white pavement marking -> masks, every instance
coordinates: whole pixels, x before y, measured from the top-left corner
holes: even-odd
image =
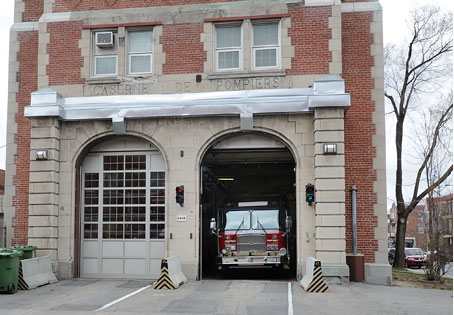
[[[289,280],[288,285],[288,315],[293,315],[293,311],[292,298],[292,290],[291,283]]]
[[[101,311],[113,305],[130,297],[152,286],[153,285],[148,285],[148,286],[141,288],[131,293],[116,300],[107,304],[106,304],[100,308],[94,311],[96,312]]]

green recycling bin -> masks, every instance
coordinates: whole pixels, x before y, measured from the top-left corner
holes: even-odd
[[[23,252],[23,254],[21,258],[21,260],[35,258],[36,256],[36,251],[37,247],[36,246],[32,246],[29,245],[25,246],[16,246],[12,248]]]
[[[6,292],[12,294],[16,292],[18,287],[18,281],[19,265],[22,254],[22,251],[13,249],[6,249],[2,248],[0,251],[0,292]]]

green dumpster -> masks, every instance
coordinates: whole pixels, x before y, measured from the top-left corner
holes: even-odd
[[[36,246],[32,246],[29,245],[25,246],[16,246],[12,248],[23,252],[23,254],[21,258],[21,260],[35,258],[36,256],[36,251],[37,247]]]
[[[17,250],[13,249],[3,249],[3,247],[0,251],[0,292],[6,292],[13,295],[17,290],[19,267],[20,259],[22,255],[22,251]]]

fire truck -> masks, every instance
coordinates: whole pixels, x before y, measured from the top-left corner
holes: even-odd
[[[213,234],[217,235],[218,243],[218,249],[217,264],[219,269],[227,269],[231,267],[253,267],[266,266],[281,267],[285,269],[289,268],[290,257],[289,248],[289,236],[292,225],[291,217],[287,215],[287,208],[279,202],[257,201],[259,202],[249,202],[229,203],[223,208],[218,211],[218,220],[211,218],[210,227]]]

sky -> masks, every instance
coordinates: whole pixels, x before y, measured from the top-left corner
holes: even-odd
[[[0,84],[3,88],[0,89],[0,169],[5,169],[6,139],[7,96],[8,78],[8,70],[9,50],[6,48],[9,42],[9,30],[13,23],[14,0],[0,0],[0,43],[3,43],[4,49],[0,49]],[[384,43],[398,43],[404,38],[406,27],[405,16],[414,5],[426,4],[430,2],[426,0],[380,0],[383,10]],[[391,120],[387,118],[387,123],[386,127],[387,133],[387,187],[388,209],[394,199],[394,188],[395,168],[396,160],[393,140],[393,125]],[[452,0],[431,0],[430,3],[452,11]],[[414,172],[409,164],[406,168],[405,178],[414,178]],[[409,196],[412,187],[411,185],[406,187],[405,195]]]

